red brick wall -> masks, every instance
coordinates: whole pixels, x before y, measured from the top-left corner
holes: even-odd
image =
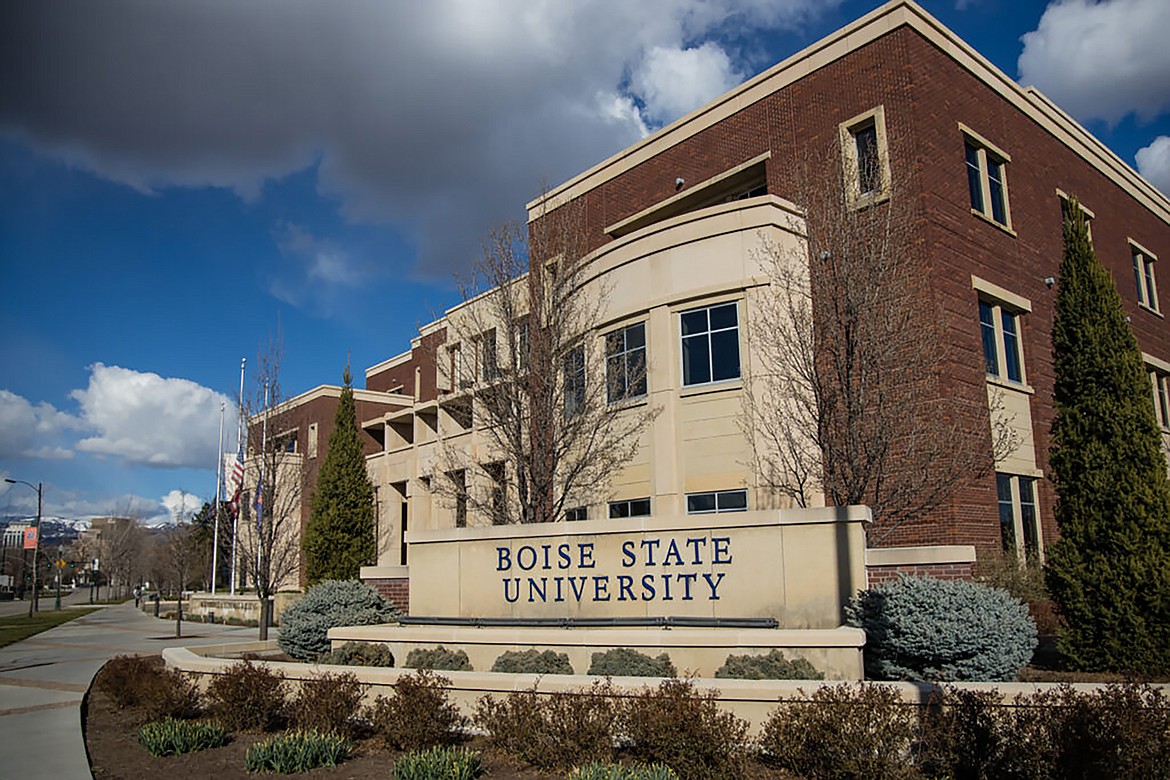
[[[369,585],[379,592],[385,598],[395,605],[398,610],[404,614],[409,614],[409,578],[403,577],[401,578],[380,578],[363,580]]]
[[[970,563],[947,563],[945,564],[928,564],[881,566],[867,566],[867,579],[869,587],[873,587],[896,580],[902,574],[916,577],[925,576],[946,580],[973,580],[974,565]]]

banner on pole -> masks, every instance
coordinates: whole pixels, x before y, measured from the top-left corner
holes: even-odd
[[[29,526],[24,529],[23,536],[23,549],[35,549],[37,546],[37,539],[38,529],[34,526]]]

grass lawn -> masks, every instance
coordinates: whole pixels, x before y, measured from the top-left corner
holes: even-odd
[[[58,611],[44,611],[35,613],[31,619],[26,615],[12,616],[0,618],[0,648],[25,639],[39,633],[92,612],[93,608],[74,608]]]

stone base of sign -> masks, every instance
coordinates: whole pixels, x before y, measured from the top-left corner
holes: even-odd
[[[863,679],[861,649],[865,641],[865,632],[855,628],[814,629],[642,628],[545,628],[525,627],[491,628],[381,625],[331,629],[329,636],[335,647],[348,641],[380,643],[389,646],[397,665],[403,664],[412,649],[442,647],[466,652],[475,671],[490,671],[496,659],[505,652],[532,649],[566,654],[577,675],[587,674],[593,654],[616,648],[630,648],[654,657],[666,652],[681,676],[714,677],[729,655],[763,655],[778,649],[790,660],[804,658],[829,679],[850,680]]]
[[[260,602],[254,594],[239,594],[233,595],[226,593],[211,594],[207,592],[199,592],[191,595],[184,605],[184,613],[215,622],[225,622],[230,619],[245,621],[258,621]],[[289,606],[297,601],[304,595],[300,592],[280,592],[273,597],[273,613],[275,624],[279,625],[280,614]]]

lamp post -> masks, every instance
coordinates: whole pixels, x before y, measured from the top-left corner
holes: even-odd
[[[29,606],[28,618],[32,618],[34,612],[38,607],[37,572],[42,510],[43,484],[39,482],[35,485],[27,481],[5,478],[6,482],[12,484],[23,484],[36,491],[38,499],[37,517],[34,527],[35,531],[32,562],[32,578],[31,582],[33,594]]]

